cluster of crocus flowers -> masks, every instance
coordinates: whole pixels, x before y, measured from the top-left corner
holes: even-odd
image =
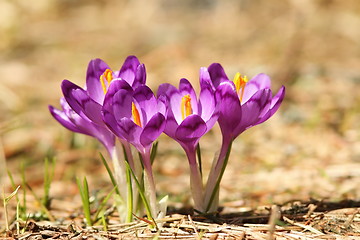
[[[87,74],[86,85],[84,89],[65,79],[62,84],[62,88],[64,96],[61,100],[62,111],[49,106],[50,111],[56,120],[71,131],[86,134],[97,138],[106,148],[114,163],[114,169],[120,189],[128,179],[124,179],[127,171],[125,166],[129,166],[137,182],[142,182],[152,210],[147,213],[156,217],[159,212],[159,208],[156,199],[156,190],[152,167],[151,153],[154,142],[163,132],[179,143],[186,153],[190,169],[190,186],[195,209],[200,212],[211,212],[217,210],[219,195],[219,186],[228,161],[233,141],[244,131],[269,119],[278,109],[285,95],[285,90],[283,86],[273,97],[270,78],[264,74],[260,74],[249,80],[246,76],[237,73],[231,82],[220,64],[215,63],[206,68],[200,68],[200,93],[197,95],[191,83],[185,79],[181,79],[178,88],[170,84],[165,83],[160,85],[156,96],[146,84],[146,74],[145,67],[135,56],[129,56],[119,71],[112,71],[105,62],[99,59],[92,60],[89,64]],[[199,142],[202,136],[212,129],[217,121],[222,131],[222,144],[218,157],[214,159],[210,173],[204,186],[201,162],[201,154]],[[118,158],[117,142],[120,142],[124,150],[124,160]],[[140,157],[138,161],[133,157],[130,144],[139,152]],[[122,195],[134,194],[125,188],[121,191]],[[127,206],[132,206],[130,211],[136,211],[132,204]]]

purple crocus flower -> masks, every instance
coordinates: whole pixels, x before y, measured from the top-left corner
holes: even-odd
[[[271,117],[278,109],[285,95],[285,88],[283,85],[274,97],[272,96],[270,76],[260,73],[250,80],[238,73],[235,76],[233,81],[229,80],[224,70],[220,64],[214,63],[207,69],[202,67],[201,71],[202,81],[210,83],[215,91],[217,99],[220,103],[220,116],[218,121],[221,129],[224,140],[232,141],[244,131],[249,128],[265,121]]]
[[[153,176],[150,156],[153,143],[163,131],[165,127],[165,119],[167,110],[164,97],[156,98],[150,88],[144,85],[137,87],[134,91],[125,81],[117,80],[111,85],[108,92],[105,97],[103,109],[103,119],[111,131],[120,138],[122,138],[131,143],[139,152],[142,158],[145,171],[145,180],[148,181],[149,189],[147,189],[152,211],[152,214],[157,214],[157,209],[155,185]]]
[[[164,132],[179,143],[183,148],[186,153],[190,167],[190,179],[191,189],[196,209],[203,212],[203,188],[202,177],[200,171],[200,167],[196,159],[196,147],[201,137],[211,129],[218,119],[218,109],[215,98],[214,92],[209,83],[204,80],[201,84],[201,92],[198,100],[194,90],[189,81],[185,79],[181,79],[179,85],[179,89],[167,83],[159,86],[158,92],[158,96],[166,96],[168,100],[169,111]]]
[[[209,82],[216,91],[216,97],[220,104],[220,115],[218,120],[222,133],[223,142],[217,162],[214,164],[209,176],[206,188],[205,199],[207,203],[207,210],[216,210],[214,206],[211,207],[214,195],[214,188],[219,184],[228,159],[233,140],[246,130],[267,120],[278,110],[285,94],[285,88],[283,85],[278,92],[273,97],[272,95],[270,78],[264,74],[259,74],[250,80],[238,73],[235,76],[233,81],[229,80],[224,70],[220,64],[214,63],[207,68],[201,68],[201,81]]]

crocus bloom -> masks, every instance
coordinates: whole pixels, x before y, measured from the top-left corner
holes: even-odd
[[[285,88],[283,85],[274,97],[272,96],[271,85],[271,80],[266,74],[259,74],[250,80],[238,73],[235,76],[233,81],[229,80],[220,64],[214,63],[207,69],[203,67],[201,71],[202,81],[209,82],[216,91],[217,100],[220,102],[220,112],[219,123],[224,139],[231,141],[241,134],[242,132],[251,127],[259,124],[270,118],[279,108],[285,94]]]
[[[216,91],[216,97],[220,104],[220,115],[218,120],[222,133],[223,141],[218,160],[214,165],[207,183],[205,201],[209,202],[217,181],[220,181],[224,170],[233,140],[241,134],[242,132],[251,127],[259,124],[270,118],[279,108],[285,94],[285,88],[283,85],[274,97],[272,96],[271,85],[271,80],[266,74],[259,74],[250,80],[238,73],[235,76],[233,81],[230,81],[226,75],[224,70],[220,64],[214,63],[207,69],[202,67],[201,71],[202,81],[209,82]]]
[[[165,98],[161,97],[158,100],[154,95],[150,88],[144,85],[138,87],[134,90],[124,81],[118,80],[111,85],[105,99],[103,109],[103,120],[112,131],[120,138],[126,139],[129,142],[138,150],[141,155],[145,171],[146,180],[147,180],[150,188],[148,193],[152,210],[152,214],[157,214],[155,183],[153,177],[150,155],[153,142],[156,140],[163,131],[165,127],[166,107],[165,102]]]
[[[211,129],[218,119],[218,110],[213,89],[209,83],[204,81],[201,84],[201,92],[198,100],[194,90],[189,81],[185,79],[180,79],[179,89],[178,89],[170,84],[163,84],[159,86],[158,92],[158,96],[166,95],[168,101],[169,111],[164,132],[169,136],[177,141],[184,149],[188,158],[190,169],[190,180],[191,188],[196,210],[203,211],[203,188],[202,179],[199,166],[196,159],[196,147],[201,137]]]

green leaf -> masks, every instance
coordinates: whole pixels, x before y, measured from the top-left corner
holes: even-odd
[[[4,195],[4,201],[6,205],[11,199],[12,198],[16,195],[20,187],[19,185],[10,195],[6,197]]]
[[[134,173],[127,162],[125,162],[127,169],[129,169],[130,172],[134,179],[136,184],[139,191],[139,194],[143,202],[147,215],[150,220],[152,220],[153,224],[156,225],[155,221],[152,215],[149,203],[145,195],[145,194],[144,190],[136,177]]]
[[[82,201],[83,209],[86,222],[88,226],[92,226],[91,212],[90,208],[89,193],[88,184],[86,178],[84,176],[83,183],[82,185],[80,181],[77,177],[76,180]]]
[[[42,201],[44,206],[45,206],[48,208],[50,204],[50,194],[49,196],[50,188],[51,184],[53,180],[55,167],[55,158],[51,158],[50,162],[48,158],[45,158],[45,162],[44,181],[44,195]]]
[[[202,177],[202,163],[201,152],[200,143],[198,143],[196,147],[196,151],[199,165],[199,169],[201,177]]]
[[[98,219],[98,217],[100,213],[105,207],[110,198],[115,191],[116,191],[117,187],[115,186],[106,196],[101,202],[96,212],[94,218],[96,222]]]
[[[154,161],[157,153],[158,145],[159,142],[157,141],[153,144],[150,155],[151,164],[153,164]]]
[[[131,175],[131,171],[132,171],[129,165],[128,166],[128,162],[126,162],[127,165],[126,174],[127,190],[127,222],[131,222],[132,221],[133,205],[133,195],[132,188]]]
[[[218,178],[214,189],[211,195],[211,197],[207,206],[205,212],[208,212],[212,205],[216,195],[219,190],[220,184],[221,181],[226,167],[228,162],[231,150],[232,144],[233,142],[231,141],[228,148],[224,162],[222,166],[222,168],[220,174]]]
[[[117,183],[114,176],[113,175],[111,169],[108,164],[103,155],[100,152],[100,157],[107,171],[112,183],[115,188],[116,186],[115,190],[118,195],[121,196],[119,190],[117,186]]]

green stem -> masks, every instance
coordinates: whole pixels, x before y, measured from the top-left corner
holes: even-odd
[[[202,163],[201,152],[200,143],[198,143],[196,147],[196,151],[199,165],[199,170],[201,175],[201,179],[203,175],[202,170]]]
[[[219,193],[220,182],[221,182],[224,172],[228,162],[231,150],[232,144],[232,140],[228,141],[223,139],[223,143],[221,149],[217,162],[214,164],[210,172],[206,186],[205,195],[206,212],[212,211],[216,211],[218,206],[217,207],[218,201]]]
[[[141,185],[136,177],[135,173],[132,171],[128,163],[126,161],[125,163],[126,165],[128,169],[129,169],[132,176],[136,184],[139,191],[139,194],[142,200],[146,211],[149,219],[150,219],[156,224],[152,215],[149,203],[144,193],[143,189]]]
[[[126,174],[127,190],[127,217],[126,222],[131,222],[133,218],[133,191],[132,186],[131,173],[131,169],[129,168],[126,169]]]
[[[116,185],[118,189],[117,193],[118,192],[120,192],[120,194],[121,198],[126,199],[127,194],[127,190],[124,186],[126,185],[126,169],[124,163],[118,157],[117,150],[115,147],[111,156],[114,172],[114,178],[111,180],[115,179]],[[111,174],[109,174],[110,176],[111,178]]]
[[[190,186],[192,195],[194,202],[194,208],[197,210],[201,212],[204,210],[203,199],[203,186],[201,173],[196,158],[196,149],[194,148],[184,147],[188,160],[190,169]]]
[[[151,163],[152,165],[154,161],[157,153],[158,145],[159,142],[157,141],[155,142],[154,142],[152,147],[151,149],[150,160],[151,158]]]
[[[135,171],[135,166],[130,144],[126,141],[122,141],[124,140],[121,141],[124,155],[125,160],[128,162],[133,171]]]
[[[9,231],[9,223],[8,216],[7,203],[5,195],[5,191],[3,186],[3,203],[4,211],[5,223],[5,227],[6,231]]]
[[[116,180],[113,174],[112,173],[112,172],[103,155],[100,152],[100,157],[109,175],[110,179],[112,183],[115,188],[115,191],[120,197],[121,195],[118,188]]]
[[[86,221],[86,225],[88,226],[92,226],[91,212],[90,208],[89,193],[88,184],[86,179],[84,176],[83,182],[82,184],[79,178],[76,179],[80,194],[82,201],[83,208],[84,214]]]
[[[145,192],[148,198],[149,198],[152,215],[152,216],[156,217],[158,212],[158,210],[156,198],[156,190],[154,178],[152,170],[151,157],[150,147],[149,149],[145,149],[145,151],[141,153],[141,155],[144,167],[145,173],[144,177],[145,183]]]

